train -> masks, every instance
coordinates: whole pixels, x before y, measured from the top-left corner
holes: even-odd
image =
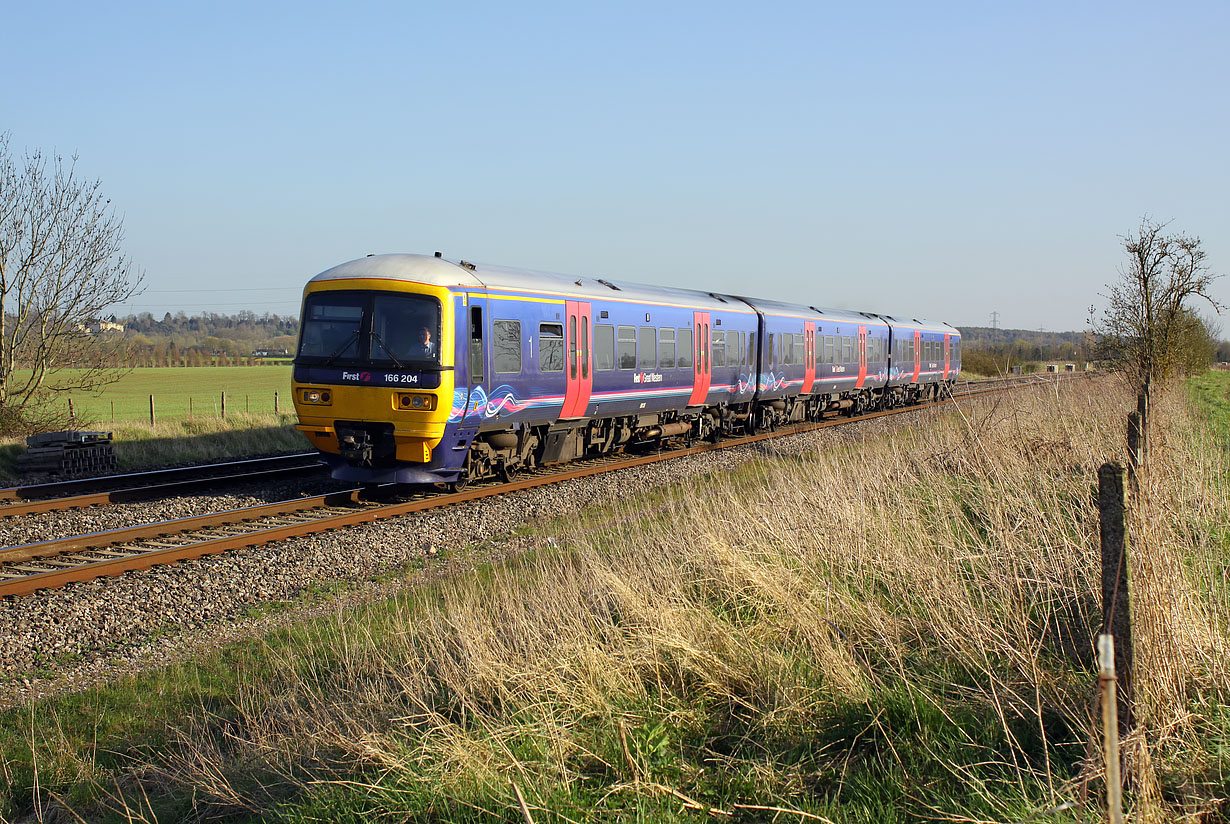
[[[758,298],[535,271],[450,259],[435,253],[369,255],[325,270],[306,283],[291,386],[300,430],[321,453],[335,478],[365,485],[447,485],[455,489],[491,476],[511,480],[524,470],[668,442],[715,441],[727,435],[765,431],[793,422],[817,421],[827,414],[887,409],[938,398],[959,377],[962,335],[950,324],[868,312],[842,311]]]

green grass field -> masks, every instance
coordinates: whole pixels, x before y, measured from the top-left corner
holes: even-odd
[[[159,421],[199,417],[216,417],[220,416],[221,396],[226,393],[227,414],[274,412],[274,392],[279,393],[279,409],[283,412],[292,411],[290,395],[291,366],[249,367],[166,367],[134,369],[96,394],[77,393],[72,395],[75,414],[84,422],[105,426],[113,421],[149,421],[149,398],[153,394],[156,416]]]
[[[1207,412],[1207,420],[1213,428],[1224,435],[1230,434],[1230,370],[1210,370],[1202,375],[1190,378],[1188,384],[1193,398]]]

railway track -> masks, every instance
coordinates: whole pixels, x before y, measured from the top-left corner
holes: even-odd
[[[288,455],[72,480],[0,489],[0,501],[14,501],[8,504],[0,503],[0,518],[165,497],[220,484],[284,479],[323,472],[324,466],[315,452]]]
[[[368,499],[356,489],[168,521],[51,540],[0,549],[0,596],[24,596],[40,590],[197,558],[462,503],[708,451],[731,448],[771,439],[948,404],[956,399],[1001,391],[1026,383],[1038,384],[1037,377],[958,383],[951,398],[917,406],[797,424],[770,432],[723,440],[719,442],[634,456],[611,456],[541,470],[509,482],[487,482],[456,493],[418,493],[413,499],[382,503]]]

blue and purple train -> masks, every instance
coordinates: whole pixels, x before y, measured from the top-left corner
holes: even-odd
[[[950,325],[870,313],[838,311],[761,299],[515,269],[447,259],[437,255],[395,254],[365,257],[336,266],[310,279],[304,293],[300,339],[294,363],[293,395],[301,430],[324,455],[337,478],[368,484],[463,484],[488,476],[514,477],[521,469],[612,453],[634,444],[675,439],[715,439],[726,433],[758,431],[794,421],[817,420],[828,412],[885,409],[934,398],[958,377],[961,357],[960,332]]]

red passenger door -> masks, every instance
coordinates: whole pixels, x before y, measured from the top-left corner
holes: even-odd
[[[951,349],[950,334],[946,333],[944,336],[944,354],[943,381],[947,380],[950,367],[950,355]]]
[[[565,371],[566,389],[563,407],[560,414],[561,418],[584,418],[592,391],[591,312],[589,302],[565,301],[566,308],[565,341],[567,355]]]
[[[805,369],[803,382],[802,393],[807,394],[811,392],[814,384],[816,373],[815,340],[815,321],[805,321],[804,328],[804,347]]]
[[[710,312],[694,312],[693,321],[694,347],[694,384],[692,393],[688,402],[688,406],[703,405],[706,401],[709,390],[711,378],[710,354],[711,350],[710,337]]]

